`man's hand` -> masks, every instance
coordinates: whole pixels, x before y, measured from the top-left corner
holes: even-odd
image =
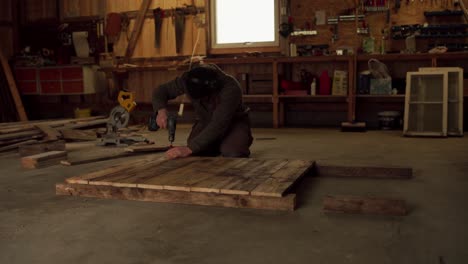
[[[173,159],[187,157],[191,155],[192,154],[192,150],[190,148],[183,146],[179,147],[174,147],[165,152],[166,158],[170,160]]]
[[[161,128],[164,129],[168,128],[167,127],[167,110],[165,108],[161,108],[163,109],[158,110],[158,114],[156,120],[157,125]]]

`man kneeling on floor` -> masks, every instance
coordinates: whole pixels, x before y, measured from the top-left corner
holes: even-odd
[[[190,156],[216,156],[221,155],[225,157],[250,157],[249,149],[253,141],[249,116],[249,108],[242,103],[242,93],[239,82],[233,77],[225,73],[218,67],[212,64],[201,64],[186,72],[173,80],[161,85],[153,91],[152,103],[154,111],[157,112],[156,123],[160,128],[167,128],[167,101],[185,93],[190,99],[196,115],[196,120],[187,141],[187,146],[174,147],[166,152],[166,157],[172,159]]]

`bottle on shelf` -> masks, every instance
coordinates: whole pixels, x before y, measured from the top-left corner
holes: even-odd
[[[310,95],[316,95],[316,78],[313,78],[313,80],[311,84]]]

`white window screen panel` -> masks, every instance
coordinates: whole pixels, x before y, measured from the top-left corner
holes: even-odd
[[[413,136],[447,136],[447,84],[448,74],[445,72],[409,72],[407,75],[407,80],[405,104],[405,112],[404,135]]]
[[[214,46],[218,45],[241,44],[270,43],[277,43],[277,27],[276,0],[215,0],[214,17],[214,40],[215,38]]]
[[[420,71],[425,72],[443,71],[448,73],[448,110],[447,115],[448,120],[447,127],[447,134],[453,136],[463,136],[463,69],[455,67],[434,67],[432,68],[420,68]]]

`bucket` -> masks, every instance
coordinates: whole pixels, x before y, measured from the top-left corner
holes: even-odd
[[[400,129],[402,126],[403,121],[401,117],[401,113],[397,111],[384,111],[378,113],[379,127],[380,129],[385,130],[389,130]]]
[[[90,117],[91,115],[91,109],[89,108],[82,109],[76,108],[74,112],[75,116],[75,118],[79,118]]]

